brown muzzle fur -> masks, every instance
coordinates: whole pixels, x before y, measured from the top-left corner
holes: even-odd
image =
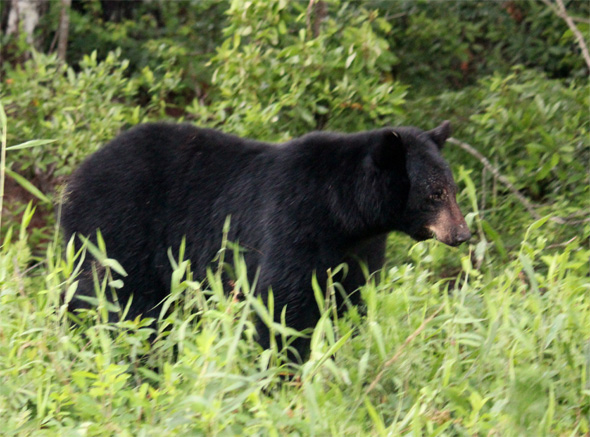
[[[441,209],[434,222],[426,227],[433,232],[437,240],[450,246],[457,246],[471,238],[471,233],[459,208],[455,199],[450,197],[448,202],[443,209]]]

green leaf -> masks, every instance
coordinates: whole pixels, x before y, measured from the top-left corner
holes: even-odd
[[[566,314],[559,314],[555,319],[547,336],[545,342],[544,349],[547,349],[552,342],[554,341],[558,334],[562,329],[563,324],[566,319]]]
[[[379,435],[385,435],[386,431],[384,423],[381,417],[372,404],[368,398],[364,398],[365,407],[374,424]]]
[[[117,289],[121,289],[124,285],[124,283],[122,280],[118,279],[116,280],[110,281],[108,284],[109,286]]]
[[[491,239],[495,246],[498,252],[501,256],[503,260],[507,260],[507,253],[504,245],[502,240],[500,236],[490,225],[486,220],[481,220],[481,224],[483,229],[487,236]]]
[[[111,269],[123,276],[127,276],[126,272],[119,262],[114,259],[110,258],[104,258],[102,262],[103,266]]]
[[[98,246],[102,246],[102,244],[96,245],[91,242],[87,237],[81,236],[79,237],[87,247],[89,252],[95,257],[100,264],[113,270],[122,276],[126,277],[128,275],[124,269],[115,259],[109,258],[106,255]],[[97,240],[103,240],[99,232],[97,232]]]
[[[4,109],[4,107],[0,101],[0,128],[2,128],[3,132],[6,128],[7,124],[7,120],[6,115]]]
[[[548,221],[551,216],[548,215],[538,220],[531,224],[529,228],[527,230],[527,234],[530,232],[534,231],[541,227],[542,226]]]
[[[6,150],[13,150],[29,148],[43,145],[55,142],[57,140],[53,139],[49,140],[45,139],[40,139],[36,140],[33,140],[29,141],[16,145],[7,147]]]
[[[42,201],[46,203],[51,203],[50,199],[44,195],[41,191],[25,178],[8,168],[6,168],[6,173],[18,183],[26,190]]]
[[[560,158],[559,154],[555,153],[554,153],[549,161],[544,164],[539,171],[536,177],[536,180],[542,180],[546,178],[549,174],[558,164],[560,160]]]
[[[532,288],[535,292],[539,292],[538,283],[534,273],[534,269],[531,261],[529,257],[523,254],[520,254],[519,257],[524,270],[529,279],[530,284]]]
[[[353,53],[347,57],[345,64],[345,68],[348,69],[356,57],[356,52]]]

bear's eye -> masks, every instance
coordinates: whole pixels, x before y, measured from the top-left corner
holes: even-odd
[[[433,192],[430,196],[431,200],[438,201],[444,200],[445,196],[446,198],[446,193],[444,190],[440,189]]]

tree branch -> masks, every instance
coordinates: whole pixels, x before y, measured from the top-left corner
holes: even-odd
[[[325,2],[321,0],[310,0],[307,8],[306,17],[306,23],[308,32],[313,38],[317,38],[320,33],[320,27],[321,23],[325,18],[327,14],[327,6]]]
[[[61,7],[60,20],[58,40],[58,58],[62,63],[66,63],[66,58],[67,46],[69,31],[69,12],[71,4],[71,0],[61,0]]]
[[[584,59],[589,70],[590,70],[590,55],[586,43],[582,34],[577,27],[574,22],[572,18],[568,15],[564,4],[562,0],[555,0],[555,5],[549,0],[542,0],[554,13],[564,20],[570,29],[573,33],[580,48]]]
[[[466,143],[451,137],[447,141],[458,146],[479,160],[483,165],[485,169],[489,171],[515,195],[528,212],[532,215],[535,220],[539,220],[541,217],[526,197],[504,176],[500,173],[498,169],[491,164],[487,158],[470,145]],[[570,225],[590,222],[590,218],[586,218],[581,220],[569,220],[561,217],[553,216],[549,220],[559,224],[568,224]]]
[[[526,197],[522,195],[518,189],[489,162],[490,161],[470,145],[454,138],[449,138],[447,141],[458,146],[479,160],[484,166],[488,170],[514,194],[527,210],[536,220],[540,219],[541,217],[535,210],[533,206]]]

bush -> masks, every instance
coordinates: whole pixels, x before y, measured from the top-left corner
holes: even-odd
[[[146,120],[150,114],[163,115],[167,103],[162,99],[178,82],[178,76],[173,72],[166,72],[161,80],[156,81],[153,73],[147,66],[140,77],[128,78],[125,73],[129,62],[121,59],[119,51],[109,54],[104,61],[98,63],[96,52],[84,57],[77,72],[66,65],[60,65],[54,55],[45,55],[35,52],[31,60],[8,71],[0,88],[7,115],[11,121],[8,137],[8,144],[20,143],[32,138],[45,138],[58,140],[50,147],[32,148],[10,153],[11,161],[18,163],[13,169],[31,177],[39,173],[50,173],[61,176],[70,174],[81,160],[117,134],[123,127],[133,125]],[[146,88],[149,99],[143,107],[135,102],[141,88]]]
[[[586,78],[588,71],[572,33],[564,21],[559,18],[543,3],[532,1],[519,1],[491,2],[485,1],[447,2],[405,1],[401,2],[375,1],[370,4],[378,7],[392,26],[387,40],[400,61],[393,67],[394,75],[405,83],[409,83],[421,94],[435,94],[443,82],[448,87],[459,89],[467,85],[473,85],[478,79],[494,73],[509,74],[511,67],[523,64],[526,68],[542,70],[551,78]],[[581,18],[577,23],[581,31],[587,35],[588,24],[582,19],[590,14],[590,8],[588,2],[564,1],[570,15]]]
[[[367,11],[358,4],[331,2],[329,11],[316,36],[306,22],[324,19],[319,11],[310,16],[303,3],[295,2],[272,1],[268,2],[234,2],[228,12],[230,21],[224,32],[227,38],[221,45],[212,61],[214,67],[213,82],[217,91],[210,107],[204,107],[196,100],[188,110],[203,123],[219,125],[240,135],[277,140],[299,135],[314,129],[326,129],[352,131],[370,128],[401,113],[401,106],[404,101],[405,87],[388,76],[388,67],[395,61],[382,34],[390,26],[374,11]]]
[[[470,121],[466,134],[486,151],[486,155],[498,163],[503,173],[507,174],[516,187],[531,195],[534,200],[544,200],[549,196],[555,201],[567,200],[573,202],[588,197],[590,179],[584,168],[590,158],[590,122],[587,116],[587,110],[590,104],[590,87],[586,84],[567,86],[556,80],[549,80],[541,74],[515,69],[512,74],[505,76],[496,75],[481,81],[482,93],[478,111],[470,117]]]

